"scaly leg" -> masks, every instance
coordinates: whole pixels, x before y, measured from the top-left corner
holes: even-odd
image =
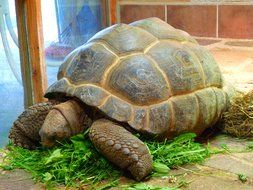
[[[152,168],[152,158],[150,154],[148,149],[144,143],[131,133],[121,126],[106,119],[99,119],[93,123],[90,129],[89,136],[94,145],[98,150],[100,152],[110,161],[121,168],[129,170],[132,175],[135,179],[139,181],[145,177],[151,172]]]
[[[39,131],[41,128],[47,115],[54,105],[58,104],[60,102],[56,101],[48,101],[48,102],[36,104],[26,109],[18,118],[13,124],[12,128],[11,128],[9,133],[9,137],[14,144],[15,145],[30,149],[32,149],[37,148],[35,147],[39,145],[40,140]]]

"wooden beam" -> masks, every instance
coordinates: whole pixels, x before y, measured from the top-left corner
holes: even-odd
[[[101,22],[102,20],[102,28],[108,27],[109,25],[109,15],[108,17],[109,13],[108,6],[108,1],[106,0],[100,0],[101,9],[102,15]]]
[[[110,25],[116,24],[117,22],[117,6],[118,0],[109,0],[109,13],[110,21]]]
[[[20,61],[22,77],[22,80],[24,92],[24,106],[27,107],[33,104],[32,84],[31,79],[31,73],[29,63],[29,58],[27,54],[25,52],[28,48],[27,40],[26,35],[26,28],[25,24],[21,24],[21,23],[25,23],[24,4],[24,0],[16,0],[15,2],[16,12],[16,16],[18,31],[19,50],[20,54]]]
[[[21,67],[23,81],[25,100],[25,107],[29,106],[35,103],[43,102],[44,100],[43,96],[47,87],[46,67],[45,63],[44,52],[44,47],[43,32],[42,23],[41,4],[41,0],[15,0],[16,9],[16,13],[18,29],[18,33],[20,49],[20,53]]]

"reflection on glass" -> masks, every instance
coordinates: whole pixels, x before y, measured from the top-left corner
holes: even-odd
[[[7,1],[0,1],[0,30],[1,34],[0,43],[0,101],[0,147],[3,147],[8,141],[8,133],[11,126],[13,122],[16,118],[23,110],[23,88],[21,80],[21,75],[19,57],[19,50],[17,46],[17,29],[15,11],[15,4],[14,0]],[[7,6],[9,2],[9,7]]]
[[[74,49],[79,46],[83,44],[91,37],[97,32],[102,29],[102,9],[101,5],[100,0],[57,0],[53,1],[49,0],[43,0],[42,3],[43,27],[44,29],[45,51],[47,66],[47,72],[49,85],[56,81],[56,78],[59,65],[60,65],[65,57]]]

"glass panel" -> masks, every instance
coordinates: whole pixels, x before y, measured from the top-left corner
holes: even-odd
[[[53,83],[56,79],[58,68],[66,56],[70,52],[77,47],[83,44],[91,37],[97,32],[103,28],[102,17],[102,12],[103,8],[100,0],[54,0],[56,1],[48,0],[43,0],[42,3],[43,28],[44,32],[45,50],[47,69],[48,81],[49,85]]]
[[[0,147],[3,147],[8,141],[8,133],[11,126],[13,122],[17,117],[23,110],[23,101],[24,97],[23,92],[23,88],[21,80],[21,76],[19,56],[19,51],[17,46],[15,42],[17,43],[17,30],[15,10],[15,4],[14,0],[10,0],[8,1],[0,1],[0,30],[1,34],[0,41],[0,99]],[[7,7],[9,2],[9,8]]]

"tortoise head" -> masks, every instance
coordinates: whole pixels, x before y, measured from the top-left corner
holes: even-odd
[[[73,100],[69,100],[69,101],[59,104],[53,107],[53,108],[48,114],[39,132],[39,134],[41,138],[41,142],[43,146],[47,147],[51,147],[58,141],[62,141],[60,140],[66,139],[76,134],[83,132],[84,128],[83,124],[86,117],[87,120],[87,116],[81,106],[77,101]]]

